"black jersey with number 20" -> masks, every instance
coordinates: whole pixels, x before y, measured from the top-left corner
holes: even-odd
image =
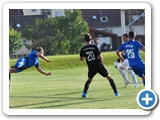
[[[102,54],[101,53],[97,46],[93,44],[88,44],[83,47],[82,48],[80,52],[80,56],[83,57],[87,58],[86,59],[86,61],[88,65],[88,67],[91,67],[92,65],[92,67],[95,66],[96,66],[102,63],[101,60],[98,59],[98,55]]]

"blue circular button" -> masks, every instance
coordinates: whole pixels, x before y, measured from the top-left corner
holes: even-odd
[[[157,95],[153,90],[149,90],[145,89],[143,90],[141,90],[137,95],[137,102],[140,107],[145,110],[149,110],[153,109],[156,105],[158,101],[157,99],[158,99]]]

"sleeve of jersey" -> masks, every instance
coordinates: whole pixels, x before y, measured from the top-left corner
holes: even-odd
[[[33,54],[36,55],[38,54],[38,51],[34,51]]]
[[[84,57],[84,53],[82,48],[80,52],[80,57]]]
[[[100,49],[96,46],[97,51],[96,49],[97,52],[97,55],[100,55],[101,53]]]
[[[143,46],[139,41],[137,41],[137,45],[140,50]]]
[[[120,51],[124,50],[123,47],[123,45],[122,45],[117,49]]]

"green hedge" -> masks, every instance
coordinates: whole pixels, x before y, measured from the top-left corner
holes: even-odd
[[[85,59],[84,61],[80,61],[79,59],[79,55],[59,55],[55,56],[47,56],[47,58],[48,58],[53,61],[48,63],[47,62],[41,59],[40,60],[40,64],[42,68],[47,70],[56,69],[74,68],[79,67],[86,67]],[[113,52],[106,52],[102,53],[103,59],[103,63],[107,66],[112,66],[115,61],[117,60],[117,56],[115,52],[115,51]],[[10,62],[10,66],[12,66],[16,63],[17,59],[11,59]],[[143,51],[141,54],[143,61],[145,58],[145,54]],[[29,68],[31,69],[27,69],[27,70],[31,70],[36,68],[34,67]]]

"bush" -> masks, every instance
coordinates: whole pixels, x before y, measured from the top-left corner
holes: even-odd
[[[78,54],[76,55],[62,55],[52,56],[48,56],[46,57],[50,59],[51,60],[53,61],[49,63],[48,63],[45,61],[41,59],[40,60],[40,65],[44,70],[59,69],[73,68],[80,67],[85,67],[87,66],[85,60],[84,61],[80,61],[79,59],[79,55]],[[106,52],[102,53],[103,59],[103,63],[107,66],[113,66],[114,63],[117,59],[118,58],[115,52],[116,51],[112,52],[114,51],[110,52]],[[17,59],[11,59],[10,62],[10,66],[12,66],[16,63]],[[145,61],[145,54],[143,51],[141,54],[143,60]],[[34,69],[35,71],[35,67],[32,67],[29,69],[26,70],[32,70]]]

